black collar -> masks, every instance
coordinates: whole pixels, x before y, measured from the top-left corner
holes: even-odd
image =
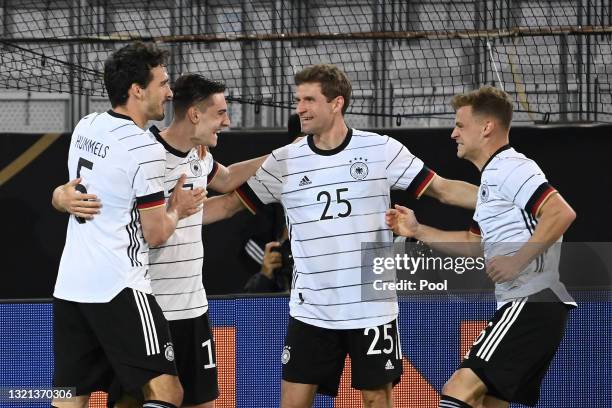
[[[313,135],[307,135],[307,140],[308,144],[312,151],[319,155],[328,156],[334,155],[340,152],[346,148],[350,142],[352,137],[353,129],[349,128],[348,129],[346,136],[342,143],[334,149],[326,150],[318,148],[315,144]]]
[[[135,123],[132,118],[126,115],[121,114],[116,112],[111,109],[107,111],[108,114],[114,117],[131,121]]]
[[[492,160],[493,158],[503,151],[510,149],[512,147],[508,144],[506,144],[498,149],[496,152],[495,151],[491,157],[490,157],[482,168],[481,173],[484,171],[487,166]]]
[[[168,152],[178,157],[184,158],[188,155],[190,151],[184,152],[181,151],[171,146],[166,140],[161,137],[160,130],[154,125],[149,128],[149,130],[155,137],[159,143],[161,143]]]

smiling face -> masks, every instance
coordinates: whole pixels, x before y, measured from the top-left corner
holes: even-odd
[[[339,96],[332,99],[328,102],[327,98],[322,92],[320,83],[313,82],[301,83],[296,88],[295,97],[297,104],[296,111],[300,118],[302,132],[308,134],[320,135],[330,129],[333,125],[335,117],[339,114],[341,115],[341,110],[343,102],[343,98]]]
[[[457,142],[457,157],[465,159],[474,162],[482,155],[482,150],[486,141],[486,137],[487,120],[479,115],[474,115],[472,106],[464,106],[457,109],[456,114],[455,127],[450,137]]]
[[[164,110],[166,102],[172,99],[173,94],[169,84],[169,78],[165,67],[161,66],[158,66],[151,69],[151,79],[146,88],[143,88],[143,97],[145,117],[149,120],[164,120],[165,112]]]
[[[223,93],[216,93],[211,95],[205,100],[189,108],[195,110],[191,113],[195,119],[195,132],[192,141],[194,145],[204,145],[209,147],[213,147],[217,145],[218,137],[218,132],[230,126],[230,124],[225,97]]]

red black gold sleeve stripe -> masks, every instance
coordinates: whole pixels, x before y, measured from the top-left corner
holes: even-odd
[[[213,166],[211,172],[208,174],[207,179],[207,184],[210,184],[218,172],[219,166],[218,162],[214,161],[213,162]]]
[[[421,196],[431,183],[436,173],[427,167],[428,166],[423,165],[423,167],[413,180],[409,187],[405,190],[416,198],[418,198]]]
[[[139,210],[148,209],[154,208],[165,204],[164,191],[159,192],[155,193],[144,196],[138,197],[136,199],[137,207]]]
[[[235,190],[235,191],[239,198],[247,209],[255,215],[265,204],[260,200],[247,183],[245,183]]]
[[[472,221],[469,227],[468,232],[478,236],[481,236],[481,231],[479,226],[477,222],[473,220]]]
[[[542,206],[553,194],[557,193],[557,190],[548,183],[546,182],[540,185],[536,190],[528,201],[525,210],[531,214],[536,218]]]

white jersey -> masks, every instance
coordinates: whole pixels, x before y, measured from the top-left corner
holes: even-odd
[[[470,231],[481,235],[486,260],[495,257],[515,254],[531,237],[537,224],[536,217],[543,203],[553,194],[558,193],[548,182],[542,171],[534,161],[506,145],[497,151],[482,169],[481,180],[474,219],[476,223]],[[564,302],[573,302],[559,278],[560,240],[537,258],[514,280],[496,285],[496,299],[502,304],[510,300],[527,296],[549,288]]]
[[[54,293],[55,297],[72,301],[98,303],[108,302],[125,288],[131,288],[147,293],[152,293],[148,273],[147,243],[143,239],[139,210],[164,205],[163,180],[165,157],[163,146],[158,143],[151,133],[138,127],[129,117],[110,111],[104,113],[93,113],[83,118],[77,125],[72,135],[68,160],[70,179],[82,177],[81,183],[89,193],[96,194],[102,203],[101,213],[92,220],[80,224],[73,215],[69,220],[66,241],[61,260]]]
[[[205,313],[208,308],[207,300],[202,278],[203,259],[202,228],[202,222],[203,212],[199,212],[180,220],[174,233],[164,244],[149,249],[150,273],[153,293],[167,320],[174,320],[195,318]],[[206,188],[208,180],[212,180],[216,171],[217,166],[211,154],[207,153],[201,161],[195,148],[186,153],[173,148],[160,136],[158,128],[152,127],[151,131],[166,150],[166,162],[165,173],[163,177],[165,199],[169,198],[176,183],[183,173],[187,176],[184,188],[194,189],[200,187]]]
[[[244,203],[252,210],[263,204],[281,202],[285,209],[293,257],[295,262],[290,301],[290,313],[292,317],[311,325],[334,329],[350,329],[376,326],[390,322],[397,317],[398,309],[395,292],[389,293],[385,301],[363,301],[362,287],[373,283],[362,281],[362,266],[361,251],[362,243],[392,243],[392,234],[385,222],[385,212],[390,206],[390,189],[408,190],[418,198],[427,187],[435,175],[404,146],[390,137],[356,130],[349,130],[344,142],[334,150],[321,150],[316,147],[312,136],[308,136],[303,142],[292,144],[273,151],[255,175],[238,192]]]

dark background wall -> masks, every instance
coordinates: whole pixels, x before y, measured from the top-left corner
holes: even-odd
[[[64,242],[67,216],[54,211],[50,204],[53,188],[67,181],[66,161],[70,135],[63,135],[27,167],[0,187],[0,213],[3,217],[2,226],[0,298],[18,298],[47,297],[51,295]],[[609,211],[612,194],[612,126],[592,127],[530,127],[514,128],[511,133],[511,142],[517,150],[535,159],[553,184],[578,213],[577,219],[565,236],[566,241],[582,242],[595,241],[612,242],[612,224]],[[203,235],[205,248],[204,279],[208,294],[215,294],[239,292],[252,272],[245,264],[243,247],[245,240],[262,228],[257,218],[243,211],[232,219],[206,227]],[[399,140],[442,176],[478,183],[479,174],[476,168],[468,162],[457,159],[455,143],[450,139],[450,129],[381,130]],[[226,165],[263,154],[286,143],[285,133],[272,131],[268,132],[225,132],[220,135],[219,144],[212,152],[216,160]],[[401,192],[393,192],[393,201],[413,207],[422,222],[447,229],[466,228],[472,215],[469,211],[443,206],[426,197],[418,201],[409,199]],[[2,134],[0,138],[0,172],[42,135]]]

